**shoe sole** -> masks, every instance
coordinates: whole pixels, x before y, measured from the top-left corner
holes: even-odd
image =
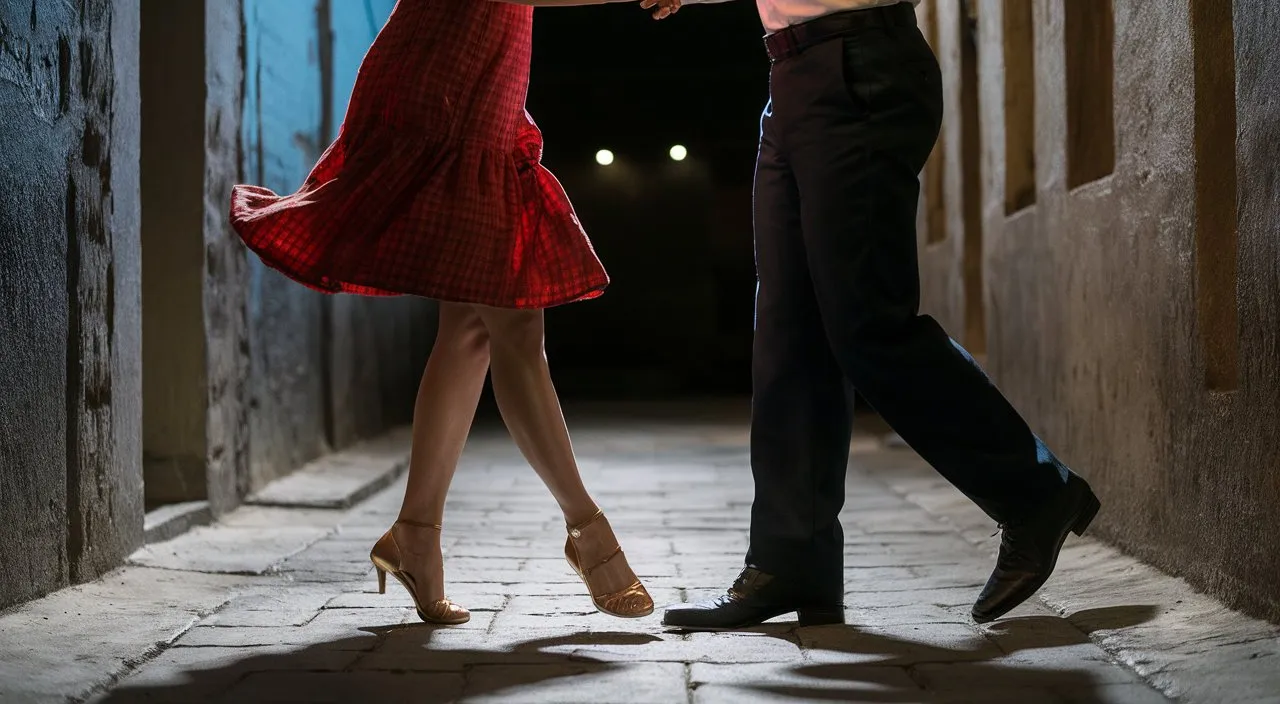
[[[630,619],[643,618],[652,615],[655,609],[652,603],[647,610],[639,613],[631,614],[621,614],[608,611],[600,607],[596,601],[586,577],[580,570],[577,564],[566,555],[566,560],[574,572],[583,583],[587,590],[593,606],[599,613],[616,618],[623,619]],[[638,580],[635,584],[640,584]]]
[[[1056,563],[1069,532],[1082,537],[1100,510],[1100,501],[1090,489],[1086,489],[1086,494],[1083,499],[1080,507],[1068,530],[1064,532],[1053,554],[1052,562],[1043,579],[1037,582],[1034,587],[1023,597],[1000,611],[985,615],[970,612],[973,619],[977,624],[984,624],[998,619],[1019,606],[1034,595],[1048,580],[1056,568]]]
[[[470,615],[460,620],[442,620],[430,618],[418,607],[414,590],[395,568],[381,559],[370,555],[372,564],[385,575],[388,574],[395,578],[409,594],[414,603],[416,613],[423,622],[431,625],[448,626],[462,625],[470,621]],[[385,593],[385,577],[379,577],[380,593]]]
[[[647,610],[641,613],[631,614],[622,614],[606,611],[594,603],[592,599],[593,606],[598,613],[615,618],[624,619],[633,619],[644,618],[652,615],[655,609],[651,607]]]
[[[830,625],[845,625],[844,608],[825,607],[812,609],[787,609],[767,614],[758,619],[740,623],[726,627],[704,626],[686,626],[663,623],[664,627],[675,630],[694,632],[726,632],[743,630],[759,626],[770,619],[790,613],[796,613],[799,627]]]

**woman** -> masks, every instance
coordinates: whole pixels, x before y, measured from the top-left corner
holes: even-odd
[[[517,4],[480,0],[410,0],[399,3],[363,61],[341,132],[297,193],[281,197],[261,187],[236,186],[231,215],[238,234],[263,261],[300,283],[325,292],[376,296],[410,294],[439,300],[439,329],[416,399],[408,484],[398,519],[370,551],[383,593],[388,571],[411,593],[422,621],[440,624],[464,624],[470,612],[445,597],[440,534],[445,498],[489,372],[502,416],[519,448],[553,494],[569,527],[565,555],[600,611],[620,618],[650,615],[654,603],[628,564],[606,519],[583,485],[544,353],[543,309],[599,296],[609,282],[559,182],[540,164],[542,137],[524,108],[530,66],[532,5],[582,5],[625,0],[525,0]]]

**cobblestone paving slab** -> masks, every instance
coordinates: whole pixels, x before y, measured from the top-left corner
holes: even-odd
[[[1094,540],[1072,540],[1064,548],[1054,577],[1038,596],[1057,618],[1054,627],[1085,639],[1077,649],[1085,649],[1084,642],[1098,645],[1160,691],[1183,702],[1280,703],[1280,626],[1244,616],[1186,584]],[[912,453],[902,449],[868,454],[856,462],[869,474],[990,555],[999,545],[991,536],[991,520],[939,478]],[[1137,685],[1112,683],[1107,689],[1127,695]],[[995,623],[987,632],[998,635],[1001,625]]]
[[[1080,596],[1065,616],[1035,600],[987,628],[973,624],[967,612],[991,566],[991,545],[975,537],[992,526],[952,520],[944,512],[964,508],[901,454],[862,437],[855,444],[845,513],[847,626],[797,628],[791,615],[744,634],[687,634],[666,631],[659,616],[622,621],[598,614],[562,556],[565,530],[551,498],[502,432],[481,431],[471,440],[450,496],[443,532],[449,595],[474,611],[470,624],[437,628],[418,622],[407,594],[394,581],[379,595],[367,559],[368,547],[395,517],[403,480],[349,510],[311,511],[250,507],[215,526],[154,547],[140,559],[152,573],[191,579],[192,588],[225,595],[211,600],[180,593],[172,607],[188,614],[167,641],[115,666],[89,659],[84,667],[115,668],[106,680],[47,678],[42,689],[19,690],[11,684],[52,660],[0,660],[0,701],[134,701],[315,702],[552,702],[557,703],[862,701],[867,702],[1167,702],[1141,663],[1104,649],[1098,635],[1150,627],[1152,595],[1136,590],[1094,603]],[[631,561],[661,605],[720,594],[741,566],[752,492],[742,407],[689,407],[666,415],[649,410],[625,417],[601,412],[573,416],[574,439],[589,486],[610,517]],[[1203,642],[1200,650],[1246,660],[1251,650],[1231,643]],[[75,645],[46,631],[27,640],[35,651],[57,642],[74,661]],[[0,634],[13,644],[16,612],[0,617]],[[901,485],[885,479],[890,466],[900,467]],[[1250,687],[1266,679],[1246,663],[1240,672],[1255,674]],[[200,586],[208,579],[232,580],[218,588]]]

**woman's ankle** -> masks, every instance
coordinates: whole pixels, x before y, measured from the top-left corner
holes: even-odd
[[[563,515],[567,526],[572,527],[577,527],[589,521],[593,518],[600,512],[600,508],[593,502],[588,502],[572,507],[562,508]]]
[[[426,527],[441,526],[443,522],[440,509],[431,507],[419,507],[403,506],[397,516],[396,523],[404,525]]]

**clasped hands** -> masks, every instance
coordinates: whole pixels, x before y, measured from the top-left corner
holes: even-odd
[[[659,20],[664,19],[676,13],[680,8],[682,4],[682,0],[641,0],[640,4],[642,8],[653,11],[652,14],[655,19]]]

